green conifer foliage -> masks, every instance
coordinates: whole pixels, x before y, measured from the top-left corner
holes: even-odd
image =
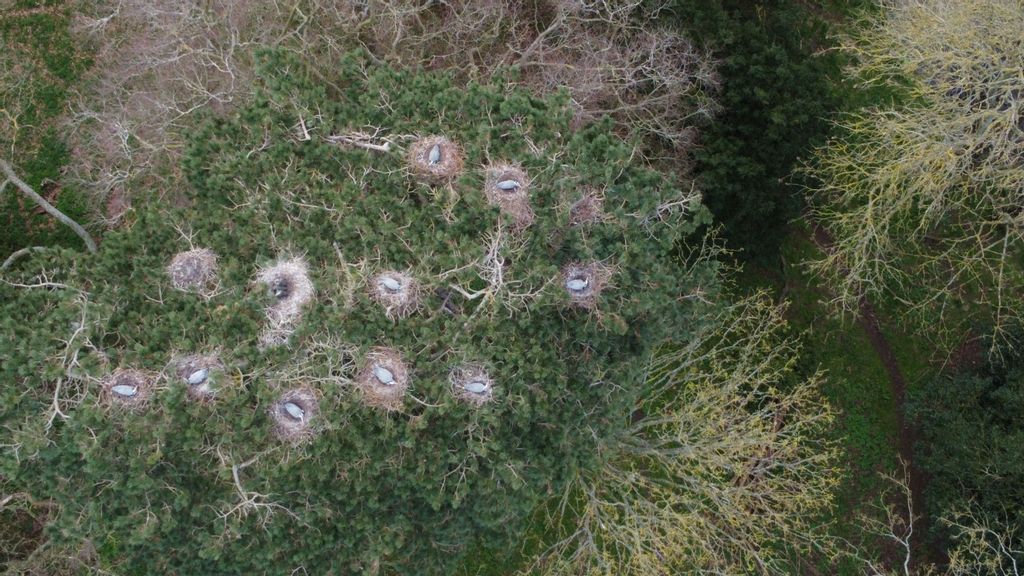
[[[564,100],[540,100],[499,84],[456,86],[445,75],[394,71],[352,55],[332,70],[308,70],[289,52],[262,54],[262,95],[232,118],[211,118],[195,133],[183,167],[192,189],[166,193],[186,200],[137,207],[128,228],[107,235],[97,256],[55,251],[28,258],[0,286],[0,371],[5,444],[0,475],[7,487],[53,503],[46,532],[49,547],[79,549],[88,539],[101,565],[125,574],[287,574],[301,567],[309,573],[449,573],[468,546],[506,547],[519,536],[531,511],[562,488],[576,470],[597,465],[596,440],[616,434],[628,421],[640,372],[651,349],[669,334],[683,340],[701,319],[706,295],[715,293],[715,263],[685,249],[685,238],[707,221],[706,211],[657,173],[632,163],[631,147],[612,135],[608,122],[574,133]],[[306,261],[314,293],[284,345],[265,347],[259,342],[273,298],[256,279],[260,269],[292,256]],[[375,347],[395,350],[408,368],[407,389],[397,410],[364,403],[357,381]],[[526,228],[488,202],[483,189],[487,165],[514,164],[527,173],[533,221]],[[450,182],[424,181],[408,168],[406,150],[417,138],[437,134],[461,146],[465,169]],[[204,294],[174,289],[165,271],[176,252],[206,248],[217,254],[217,283]],[[104,378],[121,366],[152,374],[153,392],[142,406],[120,407],[102,398]],[[392,269],[415,278],[418,301],[412,312],[389,316],[371,289],[371,278]],[[273,411],[284,394],[298,389],[311,393],[310,432],[297,440],[275,436]],[[192,354],[215,354],[225,366],[215,372],[214,397],[190,398],[174,361]],[[565,291],[564,269],[600,262],[602,286],[582,307]],[[468,402],[453,391],[453,374],[468,365],[490,377],[487,402]],[[569,210],[585,191],[603,194],[602,217],[572,226]]]

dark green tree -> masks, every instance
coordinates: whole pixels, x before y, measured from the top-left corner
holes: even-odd
[[[6,434],[0,470],[6,492],[25,494],[26,511],[46,510],[45,545],[23,562],[55,570],[73,558],[124,574],[386,573],[449,574],[468,546],[501,549],[517,539],[530,512],[583,470],[598,466],[597,443],[623,430],[634,404],[644,362],[656,344],[670,335],[683,341],[698,327],[716,289],[717,268],[708,252],[690,253],[686,238],[708,221],[705,209],[656,172],[631,164],[631,146],[612,135],[607,121],[574,133],[565,100],[540,100],[501,84],[457,86],[445,75],[394,71],[350,55],[333,70],[308,70],[292,52],[271,51],[261,55],[259,96],[231,118],[211,118],[194,135],[183,165],[192,189],[174,192],[188,202],[137,205],[126,229],[107,234],[97,256],[52,250],[21,261],[0,285],[0,414]],[[386,289],[397,282],[409,300],[390,306]],[[447,138],[439,148],[420,146],[430,134]],[[174,255],[193,249],[202,250],[189,265]],[[486,389],[481,402],[465,395],[474,385]],[[206,361],[210,376],[193,368]]]
[[[924,447],[920,455],[920,463],[930,475],[927,491],[927,502],[933,518],[941,518],[967,510],[998,522],[1007,522],[1003,533],[1024,534],[1024,518],[1019,515],[1024,506],[1024,425],[1019,416],[1024,407],[1024,361],[1018,353],[1004,350],[1004,357],[981,369],[938,378],[930,382],[914,395],[911,411],[920,424]],[[1016,542],[1018,549],[1024,543]]]
[[[836,57],[827,53],[818,55],[813,52],[826,43],[824,25],[802,4],[788,0],[754,2],[731,0],[677,0],[675,7],[679,23],[701,41],[713,48],[720,59],[721,90],[715,122],[702,131],[701,146],[696,153],[696,175],[709,209],[724,227],[726,240],[749,258],[771,257],[803,204],[800,190],[789,177],[799,158],[825,137],[828,118],[838,102],[832,92],[832,77],[839,71]]]

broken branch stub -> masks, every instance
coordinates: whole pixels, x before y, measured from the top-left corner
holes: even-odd
[[[0,169],[6,177],[5,183],[9,181],[23,193],[48,213],[73,230],[84,242],[88,251],[92,253],[97,252],[97,245],[91,237],[82,226],[59,210],[37,193],[26,183],[18,177],[9,163],[4,160],[0,159]],[[4,187],[0,186],[0,192]]]

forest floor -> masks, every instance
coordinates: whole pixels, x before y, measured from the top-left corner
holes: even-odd
[[[882,329],[876,309],[866,297],[862,297],[859,303],[858,325],[868,338],[875,353],[885,368],[887,375],[896,415],[897,448],[908,477],[906,478],[912,497],[910,511],[904,506],[901,512],[908,525],[913,521],[915,530],[912,541],[912,550],[916,552],[910,564],[911,568],[918,566],[921,561],[931,559],[923,535],[930,533],[931,522],[925,502],[925,491],[927,483],[927,475],[915,462],[915,449],[918,433],[915,423],[907,418],[906,400],[907,396],[907,382],[891,345]],[[813,228],[813,236],[816,246],[823,252],[829,252],[833,245],[833,238],[822,226],[815,224]]]
[[[821,255],[829,244],[828,237],[804,223],[797,223],[784,243],[777,265],[747,265],[739,277],[739,290],[769,289],[779,300],[789,301],[787,317],[795,331],[803,334],[805,371],[824,370],[828,376],[823,392],[841,415],[834,434],[844,453],[842,466],[848,472],[840,490],[833,534],[857,544],[870,537],[862,531],[865,517],[885,521],[883,505],[895,500],[880,498],[894,487],[882,475],[899,473],[901,461],[907,462],[913,496],[914,514],[917,519],[914,558],[921,561],[930,557],[920,537],[927,533],[922,491],[927,478],[913,465],[915,429],[904,417],[907,392],[933,376],[939,369],[928,356],[932,346],[922,337],[906,333],[893,320],[866,301],[862,303],[860,318],[838,319],[830,303],[831,296],[804,267],[805,262]],[[867,549],[886,550],[884,561],[902,561],[902,553],[889,542],[879,539]],[[863,574],[863,565],[849,559],[830,569],[839,574]]]

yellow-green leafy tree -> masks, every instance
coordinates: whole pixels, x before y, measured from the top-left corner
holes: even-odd
[[[835,413],[819,393],[820,374],[799,378],[793,369],[799,355],[797,341],[788,335],[781,309],[760,295],[730,306],[686,345],[664,350],[653,360],[643,387],[642,401],[624,432],[601,443],[602,467],[581,472],[567,490],[554,524],[562,528],[561,538],[533,566],[534,573],[611,575],[690,574],[793,574],[801,559],[834,557],[840,550],[821,521],[833,503],[832,495],[840,474],[836,467],[837,447],[825,437]]]
[[[846,47],[855,61],[849,73],[854,80],[893,90],[895,104],[870,108],[841,118],[836,136],[819,150],[809,171],[820,181],[812,192],[814,218],[835,236],[833,250],[811,266],[831,283],[838,304],[847,310],[855,310],[862,295],[898,300],[910,313],[927,319],[931,330],[937,325],[955,329],[958,303],[967,301],[988,312],[997,334],[1022,312],[1020,252],[1024,242],[1024,212],[1021,208],[1024,180],[1024,5],[1019,0],[937,1],[915,0],[890,4],[869,19]]]

